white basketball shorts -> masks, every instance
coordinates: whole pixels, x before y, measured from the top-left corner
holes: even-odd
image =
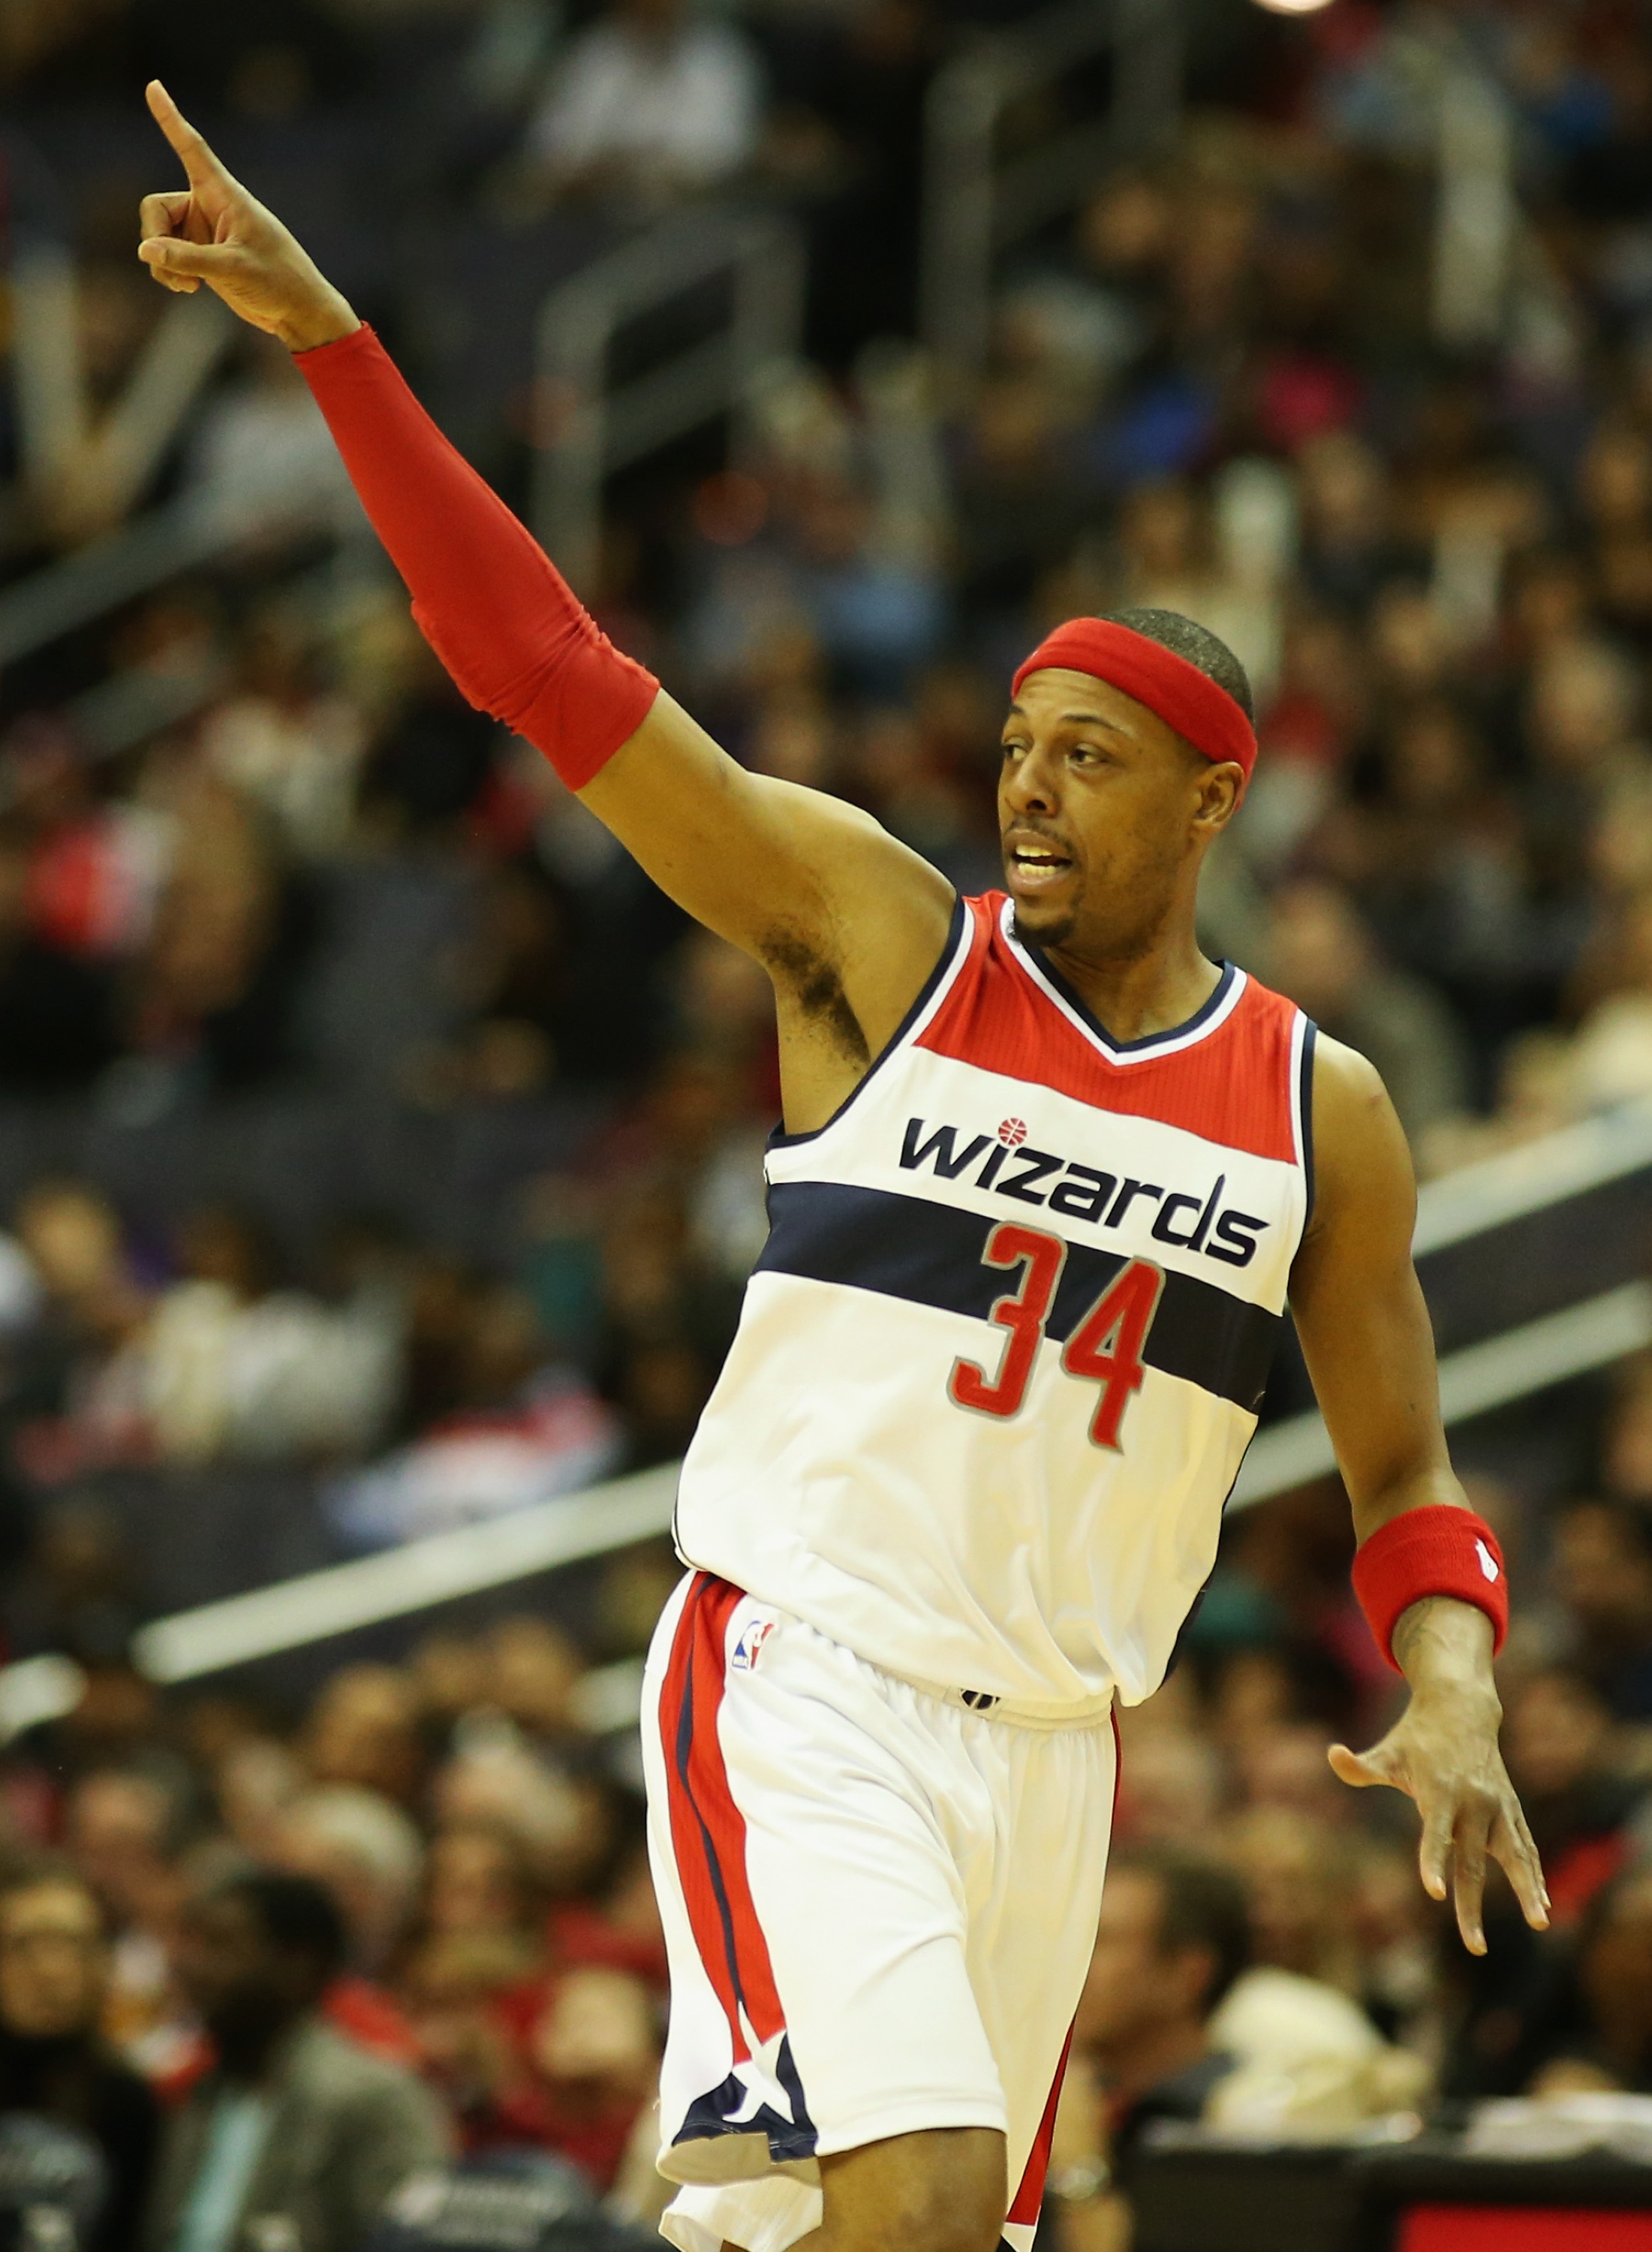
[[[653,1863],[671,1964],[671,2012],[662,2076],[662,2173],[682,2186],[661,2227],[680,2252],[714,2252],[719,2242],[780,2252],[822,2224],[818,2158],[913,2130],[983,2126],[1006,2136],[1005,2235],[1014,2252],[1031,2252],[1069,2030],[1093,1948],[1113,1811],[1117,1741],[1107,1714],[1069,1727],[1027,1723],[971,1707],[962,1692],[920,1688],[879,1671],[796,1618],[697,1572],[667,1604],[649,1658],[642,1720]]]

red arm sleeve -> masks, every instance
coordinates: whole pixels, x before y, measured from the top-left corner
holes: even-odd
[[[412,594],[415,621],[466,698],[540,747],[572,789],[587,782],[641,725],[659,691],[653,677],[609,643],[525,528],[445,438],[416,400],[371,330],[364,324],[349,337],[296,356],[367,514]]]

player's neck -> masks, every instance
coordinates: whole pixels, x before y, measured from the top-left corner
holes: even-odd
[[[1175,1030],[1194,1017],[1217,988],[1223,972],[1200,951],[1194,929],[1190,925],[1137,952],[1114,956],[1093,956],[1076,939],[1047,949],[1047,957],[1080,996],[1090,1011],[1114,1040],[1128,1043]]]

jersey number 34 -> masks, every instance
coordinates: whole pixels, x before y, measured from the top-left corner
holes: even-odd
[[[1019,1287],[996,1300],[989,1318],[1010,1332],[996,1374],[991,1378],[981,1366],[961,1357],[954,1362],[948,1382],[948,1396],[961,1407],[1004,1418],[1014,1416],[1023,1404],[1065,1261],[1066,1246],[1060,1237],[1008,1221],[994,1227],[982,1254],[985,1265],[1002,1269],[1023,1268]],[[1061,1352],[1061,1366],[1070,1375],[1100,1384],[1101,1391],[1090,1426],[1089,1437],[1096,1446],[1117,1449],[1124,1410],[1144,1379],[1142,1354],[1163,1288],[1164,1272],[1152,1262],[1137,1259],[1126,1263],[1071,1332]]]

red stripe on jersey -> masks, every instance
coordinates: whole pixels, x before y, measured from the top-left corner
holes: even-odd
[[[1006,2218],[1009,2224],[1036,2224],[1039,2219],[1059,2103],[1073,2037],[1070,2028],[1058,2066],[1042,2119],[1032,2145],[1021,2181]]]
[[[994,893],[968,900],[975,925],[967,962],[915,1046],[1016,1081],[1041,1085],[1105,1110],[1151,1119],[1267,1159],[1295,1161],[1291,1057],[1296,1007],[1251,978],[1225,1020],[1179,1052],[1114,1062],[1069,1017],[1013,954],[999,925],[1004,896]]]
[[[701,1573],[691,1581],[676,1630],[663,1688],[660,1720],[668,1783],[668,1804],[676,1864],[699,1957],[728,2019],[737,2064],[751,2054],[740,2013],[761,2043],[784,2029],[784,2022],[767,1944],[751,1894],[746,1861],[746,1826],[729,1785],[717,1726],[726,1679],[726,1626],[743,1591]]]

